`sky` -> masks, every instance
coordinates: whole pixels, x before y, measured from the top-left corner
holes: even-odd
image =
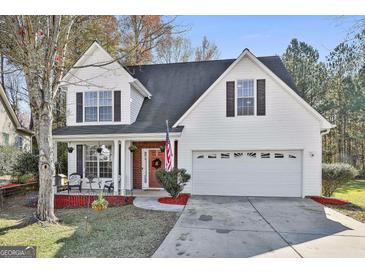
[[[220,59],[232,58],[236,58],[245,48],[249,48],[253,54],[257,56],[280,55],[284,52],[292,38],[296,38],[313,46],[319,51],[321,60],[325,60],[325,58],[334,47],[345,39],[348,33],[352,29],[354,24],[360,17],[356,16],[179,16],[176,21],[180,24],[190,25],[191,29],[186,35],[192,42],[193,47],[198,46],[205,34],[209,40],[214,41],[220,50]]]

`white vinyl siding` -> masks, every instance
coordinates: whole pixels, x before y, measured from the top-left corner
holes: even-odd
[[[321,191],[321,147],[320,122],[290,95],[272,78],[246,56],[229,72],[181,123],[184,129],[179,140],[178,159],[179,167],[186,169],[193,176],[183,191],[190,192],[194,184],[193,159],[192,151],[239,151],[252,150],[256,151],[269,150],[279,151],[288,150],[302,151],[302,166],[303,196],[310,195],[319,195]],[[236,81],[243,78],[243,74],[246,79],[266,79],[266,116],[238,116],[227,119],[226,114],[226,81]]]
[[[133,87],[131,87],[131,123],[135,122],[138,116],[140,110],[142,106],[144,100],[144,96],[143,96]]]
[[[114,62],[108,65],[100,67],[95,66],[91,66],[76,70],[73,72],[74,76],[67,80],[67,94],[66,98],[67,102],[66,122],[67,126],[79,126],[83,123],[76,123],[76,92],[101,91],[110,91],[121,90],[121,121],[115,122],[113,120],[107,121],[84,122],[88,125],[111,124],[130,124],[131,122],[130,83],[134,78],[122,67],[116,62]],[[94,48],[89,54],[85,56],[85,60],[79,65],[96,64],[101,62],[105,63],[113,58],[99,48]]]

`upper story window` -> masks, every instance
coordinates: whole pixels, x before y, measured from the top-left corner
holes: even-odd
[[[99,94],[99,121],[112,121],[112,92],[110,91],[100,91]]]
[[[85,122],[109,121],[112,121],[112,91],[93,91],[91,92],[85,92],[85,106],[84,104],[85,112]]]
[[[237,115],[240,116],[254,115],[255,111],[255,99],[254,84],[254,80],[250,79],[252,80],[238,80],[237,83]]]
[[[97,121],[97,92],[85,92],[85,122],[90,122]]]

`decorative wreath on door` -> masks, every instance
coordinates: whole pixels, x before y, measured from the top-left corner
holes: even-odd
[[[161,160],[157,158],[158,159],[154,159],[152,162],[152,166],[156,169],[160,168],[162,164]]]

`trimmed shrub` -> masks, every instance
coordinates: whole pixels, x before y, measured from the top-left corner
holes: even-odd
[[[155,174],[155,175],[157,179],[167,192],[174,198],[176,198],[184,188],[186,184],[190,179],[191,178],[190,174],[187,173],[185,169],[179,169],[175,168],[171,171],[167,171],[163,169],[157,170]]]
[[[352,165],[344,163],[336,163],[332,164],[322,164],[322,196],[330,197],[336,189],[340,187],[347,182],[357,176],[358,172]]]
[[[21,153],[17,156],[16,161],[13,167],[13,175],[19,183],[24,183],[28,181],[32,175],[36,180],[38,177],[38,157],[35,155],[31,153],[27,152],[22,152],[24,153]]]
[[[13,174],[13,167],[16,163],[17,161],[17,157],[20,153],[21,152],[14,147],[8,146],[0,146],[0,176]]]

